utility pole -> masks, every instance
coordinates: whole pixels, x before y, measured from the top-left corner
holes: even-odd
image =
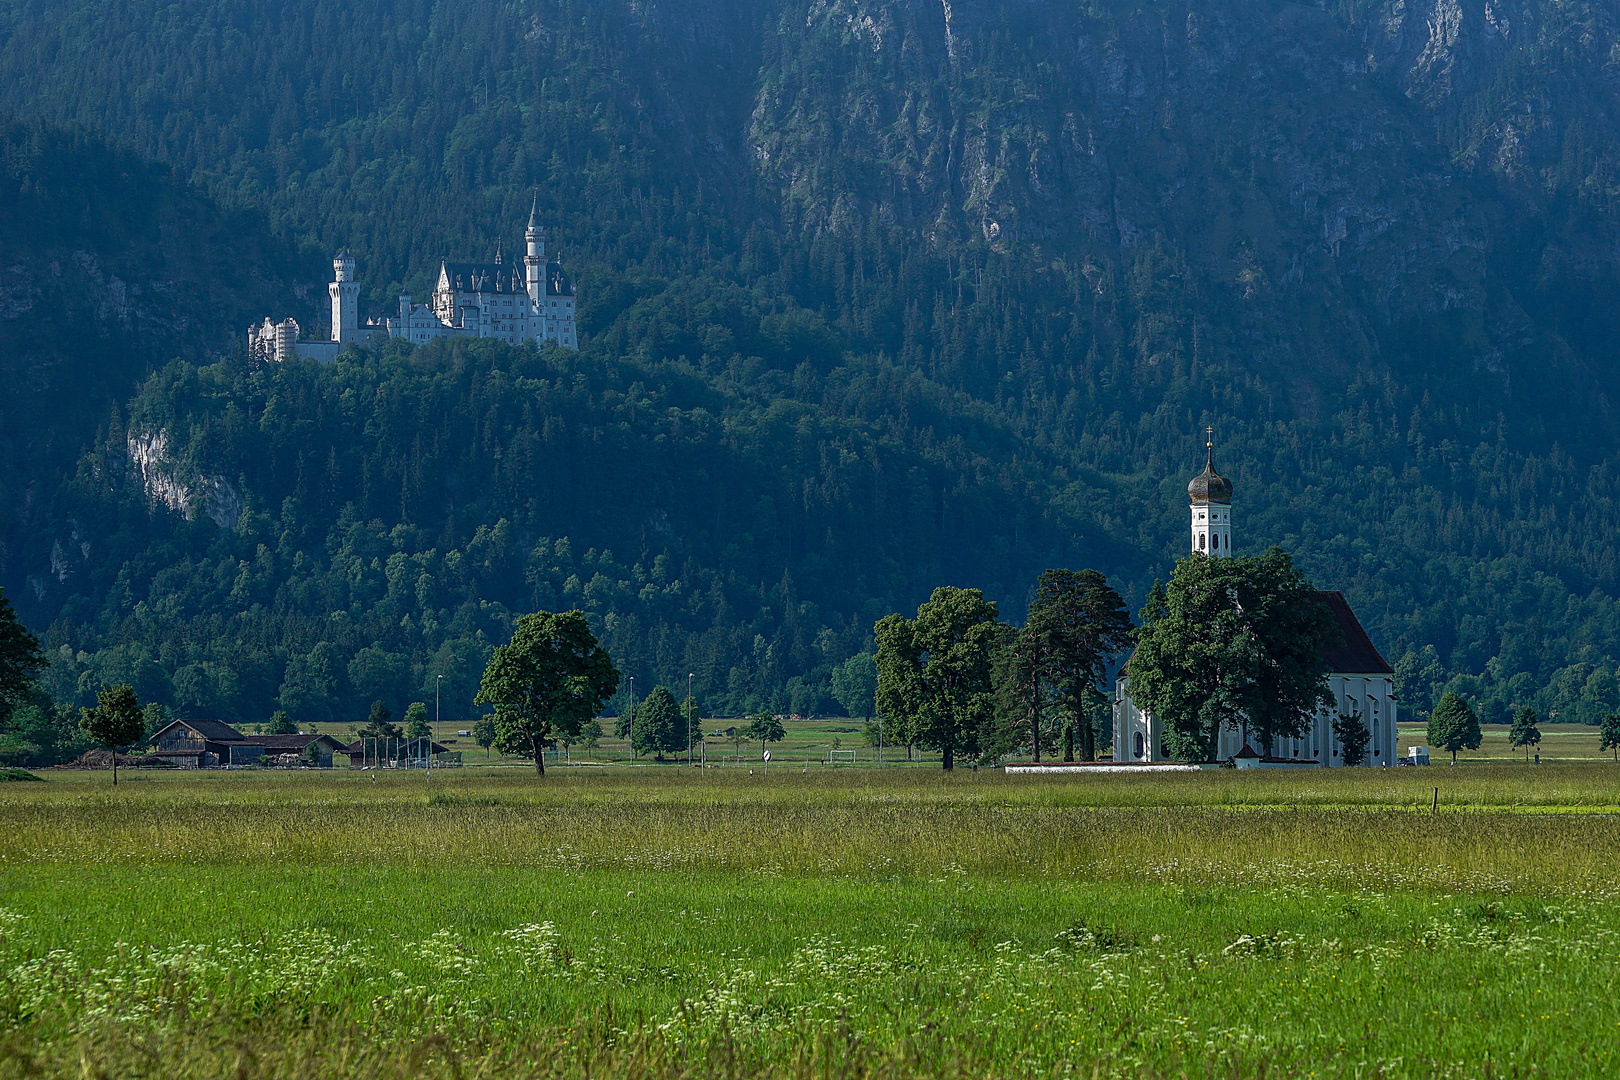
[[[629,685],[629,695],[630,719],[627,728],[627,737],[630,747],[630,758],[632,765],[634,761],[633,728],[635,708],[634,677],[630,675],[628,679]]]
[[[432,742],[437,743],[440,736],[440,722],[442,714],[442,681],[443,675],[436,675],[435,693],[435,717]],[[429,755],[430,767],[431,769],[432,746],[430,742]]]
[[[693,683],[694,675],[689,672],[689,691],[687,701],[688,747],[688,766],[692,764],[693,725],[695,706],[693,694]]]

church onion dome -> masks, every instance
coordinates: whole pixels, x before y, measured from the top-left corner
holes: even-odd
[[[1208,455],[1204,470],[1188,483],[1188,494],[1190,502],[1195,505],[1212,503],[1227,504],[1231,502],[1233,487],[1231,481],[1217,473],[1213,464],[1213,450],[1211,442],[1208,448]]]

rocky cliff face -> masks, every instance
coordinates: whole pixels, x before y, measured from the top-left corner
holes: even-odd
[[[1307,409],[1317,377],[1388,371],[1420,350],[1452,376],[1512,396],[1515,371],[1553,369],[1590,390],[1596,377],[1544,319],[1546,283],[1526,266],[1579,261],[1586,279],[1613,277],[1613,222],[1602,197],[1566,206],[1550,176],[1590,130],[1586,191],[1608,182],[1614,100],[1613,9],[1526,1],[1516,5],[1396,2],[1346,13],[1286,3],[1206,2],[1137,6],[819,0],[782,9],[763,57],[748,138],[759,173],[778,192],[785,215],[807,230],[856,230],[869,222],[909,225],[935,245],[981,237],[1000,251],[1034,260],[1067,259],[1101,298],[1127,275],[1143,245],[1166,244],[1187,261],[1197,289],[1218,311],[1211,331],[1230,348],[1248,354],[1241,367],[1286,384]],[[1565,220],[1597,213],[1597,236],[1568,237]],[[1526,218],[1544,235],[1520,236]]]

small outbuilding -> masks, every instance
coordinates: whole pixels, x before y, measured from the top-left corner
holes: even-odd
[[[351,767],[410,768],[426,767],[430,759],[450,752],[447,747],[427,738],[398,738],[390,739],[362,737],[349,744],[343,751],[348,755]],[[459,753],[456,757],[459,764]]]

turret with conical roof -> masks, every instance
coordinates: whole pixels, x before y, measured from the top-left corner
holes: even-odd
[[[1203,471],[1188,483],[1192,532],[1191,547],[1193,551],[1216,557],[1222,557],[1231,555],[1231,504],[1233,489],[1231,481],[1217,472],[1213,460],[1213,428],[1208,431],[1206,464]]]

